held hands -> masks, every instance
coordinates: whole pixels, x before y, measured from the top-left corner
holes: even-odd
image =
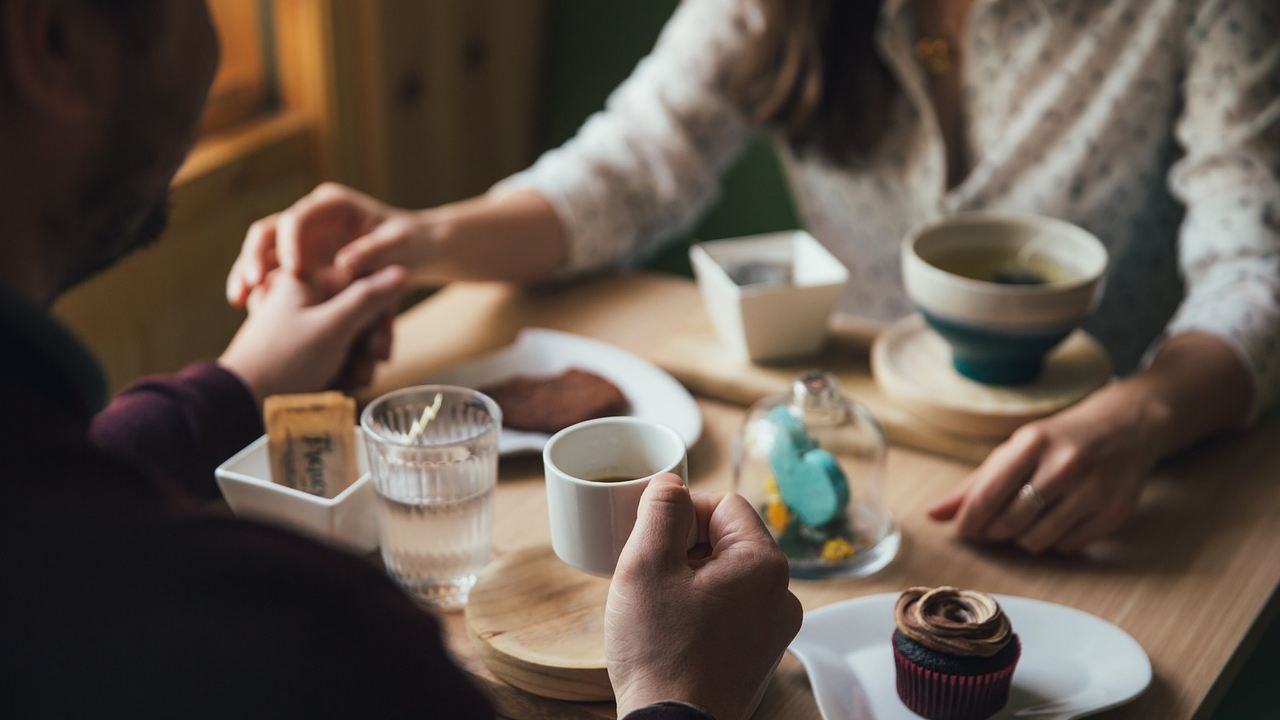
[[[787,645],[799,630],[803,611],[798,600],[788,590],[788,563],[754,510],[738,495],[691,496],[676,475],[666,474],[653,478],[643,496],[636,525],[620,557],[610,589],[606,611],[605,644],[608,669],[618,703],[619,717],[653,702],[678,699],[704,708],[719,720],[747,719],[760,701],[767,682]],[[693,552],[688,551],[693,533],[699,538]]]
[[[240,254],[233,266],[227,281],[227,298],[233,306],[244,307],[254,290],[278,267],[306,279],[318,273],[334,273],[360,278],[392,266],[414,268],[424,264],[435,224],[424,222],[422,214],[395,208],[345,186],[325,182],[288,209],[257,221],[250,228]]]
[[[1145,479],[1161,454],[1157,430],[1166,413],[1122,382],[1105,387],[1079,404],[1054,416],[1023,427],[988,457],[955,494],[930,508],[929,516],[938,521],[956,520],[958,532],[967,539],[978,541],[1011,541],[1036,554],[1050,549],[1073,553],[1117,529],[1135,511]]]
[[[238,375],[259,402],[267,396],[280,393],[310,392],[333,387],[348,390],[368,384],[376,361],[388,359],[391,349],[390,323],[405,285],[405,270],[391,266],[375,274],[354,280],[335,276],[307,283],[284,271],[270,274],[247,299],[251,313],[219,360],[222,365]]]

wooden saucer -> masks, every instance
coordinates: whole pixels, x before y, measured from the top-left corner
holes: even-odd
[[[600,701],[613,699],[604,656],[604,610],[610,580],[588,575],[559,561],[549,546],[537,546],[510,553],[492,562],[479,576],[469,596],[465,614],[467,631],[486,666],[500,679],[536,695],[574,701]]]
[[[1096,339],[1083,330],[1077,330],[1049,355],[1039,377],[1029,384],[1018,386],[985,385],[960,375],[952,366],[950,349],[944,340],[927,326],[922,316],[914,315],[900,321],[880,334],[872,348],[872,369],[876,382],[892,400],[926,423],[961,436],[980,438],[1005,438],[1024,423],[1055,413],[1080,400],[1111,379],[1111,366],[1108,355]]]

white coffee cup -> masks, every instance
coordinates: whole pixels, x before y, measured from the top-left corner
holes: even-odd
[[[543,455],[553,551],[563,562],[590,574],[612,576],[621,552],[635,524],[640,499],[651,478],[665,472],[674,473],[687,483],[686,447],[676,431],[662,425],[633,417],[611,417],[582,422],[558,432],[546,443]],[[619,477],[632,479],[604,482],[599,479]]]

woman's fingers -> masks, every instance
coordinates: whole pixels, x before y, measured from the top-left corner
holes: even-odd
[[[225,289],[228,301],[235,307],[244,307],[254,289],[275,269],[283,267],[298,276],[308,276],[333,264],[337,253],[351,241],[365,236],[387,216],[386,208],[372,198],[340,185],[325,182],[286,210],[260,219],[250,226],[240,252],[229,273]],[[393,263],[388,263],[364,274],[369,274]]]
[[[1075,553],[1110,534],[1122,525],[1132,513],[1132,506],[1120,503],[1111,505],[1101,511],[1085,517],[1055,543],[1055,549],[1065,553]]]
[[[279,214],[273,214],[255,222],[250,226],[240,253],[233,265],[228,277],[226,291],[228,300],[234,307],[243,307],[252,291],[277,267],[276,240],[276,230]]]
[[[1056,545],[1084,519],[1098,511],[1094,497],[1086,487],[1069,495],[1050,507],[1026,530],[1017,537],[1017,544],[1031,553],[1041,553]]]
[[[1079,451],[1072,445],[1060,444],[1045,451],[1039,465],[1028,482],[1021,486],[1014,498],[988,525],[986,537],[994,541],[1006,541],[1020,536],[1026,531],[1058,501],[1070,495],[1084,477]],[[1032,490],[1023,490],[1028,485]]]
[[[985,535],[986,539],[999,542],[1009,540],[1019,536],[1033,524],[1048,508],[1051,503],[1049,497],[1034,478],[1019,489],[1018,493],[989,524]],[[1023,490],[1027,485],[1031,487],[1035,492]]]
[[[967,485],[962,485],[961,489],[927,509],[926,513],[932,519],[936,521],[947,521],[952,519],[956,516],[963,504],[968,491]]]
[[[1032,425],[1016,432],[1008,442],[996,449],[974,473],[966,484],[970,489],[958,514],[958,529],[962,536],[976,540],[982,539],[992,518],[999,514],[1031,475],[1036,467],[1047,440],[1043,432]]]
[[[371,274],[385,267],[397,265],[412,269],[416,266],[415,258],[411,257],[410,238],[412,230],[411,223],[406,219],[395,219],[380,224],[367,234],[355,239],[340,249],[335,258],[334,262],[356,276]]]
[[[375,200],[344,186],[326,182],[298,201],[281,215],[277,223],[277,248],[281,265],[296,275],[306,275],[319,268],[333,263],[336,255],[347,244],[369,232],[384,216],[382,208]]]

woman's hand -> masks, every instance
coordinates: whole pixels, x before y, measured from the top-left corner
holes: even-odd
[[[1079,404],[1049,418],[1026,425],[993,452],[956,493],[929,509],[929,516],[938,521],[956,520],[959,534],[973,541],[1011,541],[1036,554],[1050,549],[1072,553],[1116,530],[1136,509],[1142,487],[1160,452],[1159,430],[1168,415],[1140,391],[1122,382],[1102,389]]]
[[[388,359],[391,349],[390,324],[406,282],[404,269],[392,266],[372,275],[328,287],[321,283],[307,283],[285,272],[273,273],[255,290],[249,301],[250,314],[218,362],[239,376],[259,402],[272,394],[310,392],[333,388],[351,390],[368,384],[377,361]]]
[[[998,447],[952,496],[930,508],[929,515],[938,522],[956,519],[960,535],[975,541],[1013,541],[1036,554],[1051,549],[1073,553],[1112,532],[1135,512],[1145,480],[1157,461],[1212,434],[1243,425],[1255,393],[1251,378],[1241,358],[1228,342],[1208,332],[1187,332],[1168,339],[1147,369],[1101,388],[1082,402],[1054,416],[1027,425]]]
[[[257,221],[250,227],[240,254],[229,273],[226,292],[229,303],[243,308],[254,290],[276,269],[282,268],[294,275],[305,278],[333,270],[350,277],[362,277],[391,266],[414,268],[425,263],[437,224],[428,221],[425,214],[393,207],[345,186],[325,182],[288,209]]]
[[[404,267],[415,282],[438,285],[457,280],[533,282],[551,278],[566,264],[568,249],[557,214],[548,200],[531,190],[514,191],[495,198],[487,195],[424,210],[406,210],[388,205],[344,186],[327,182],[286,210],[253,223],[229,275],[226,290],[230,304],[243,308],[255,288],[278,267],[309,281],[318,275],[333,274],[346,277],[362,277],[392,266]]]

